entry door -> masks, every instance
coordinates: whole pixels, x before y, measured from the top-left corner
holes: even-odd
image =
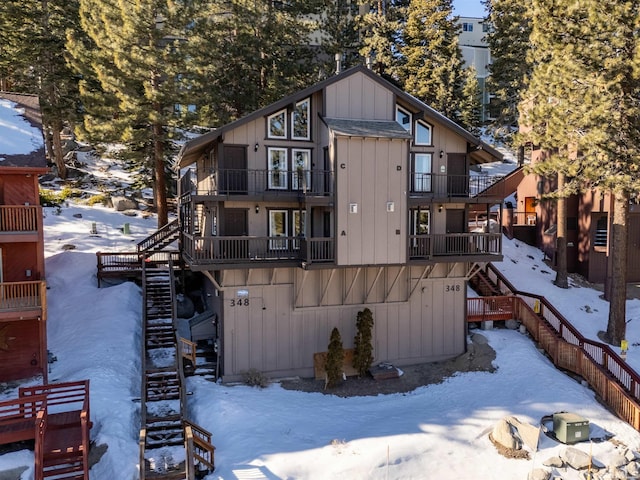
[[[220,192],[223,194],[247,194],[247,162],[246,147],[242,146],[225,145],[222,149],[222,155],[219,162],[219,177],[218,179]]]
[[[447,156],[447,167],[448,171],[447,175],[448,181],[448,192],[450,196],[468,196],[468,188],[469,183],[468,178],[466,154],[454,153],[449,153]]]
[[[467,242],[467,238],[464,236],[455,235],[456,233],[465,233],[465,211],[462,209],[447,209],[446,213],[447,251],[448,254],[460,254],[466,252]]]

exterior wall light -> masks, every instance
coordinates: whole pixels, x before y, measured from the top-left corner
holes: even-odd
[[[258,205],[256,205],[255,208],[255,213],[258,214],[259,214],[260,210],[260,206]]]

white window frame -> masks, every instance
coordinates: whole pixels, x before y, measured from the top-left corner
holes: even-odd
[[[430,232],[430,210],[426,209],[422,210],[416,209],[413,212],[413,223],[414,235],[428,235]],[[426,214],[426,232],[420,232],[420,226],[418,214]]]
[[[414,153],[413,178],[413,183],[412,187],[414,192],[432,192],[432,183],[433,153]],[[428,172],[426,168],[418,168],[422,167],[422,163],[418,160],[421,159],[428,160]]]
[[[311,106],[310,97],[308,97],[296,103],[292,112],[291,117],[291,131],[292,139],[297,140],[310,140],[310,130],[311,110]],[[296,135],[296,120],[299,114],[299,107],[304,108],[306,119],[306,132],[304,136]]]
[[[275,209],[273,210],[269,210],[269,237],[287,237],[288,227],[288,211],[283,209]],[[271,238],[269,242],[269,248],[272,250],[283,250],[287,249],[287,242],[286,238],[281,240]],[[282,215],[282,231],[277,231],[278,223],[275,215]]]
[[[418,120],[415,127],[415,138],[414,143],[418,145],[433,146],[433,133],[432,126],[424,121]],[[419,134],[421,126],[427,130],[428,130],[429,140],[427,143],[418,140]]]
[[[279,111],[272,114],[267,117],[267,137],[274,139],[287,139],[287,112],[285,108]],[[272,130],[272,122],[277,120],[278,116],[282,116],[282,129],[283,133],[282,135],[274,134]]]
[[[311,149],[292,149],[292,190],[309,190],[311,186]],[[299,163],[298,154],[306,154],[306,158],[301,165]],[[303,178],[302,182],[297,170],[301,167]]]
[[[409,132],[412,132],[412,115],[409,111],[402,107],[398,105],[396,105],[396,122]],[[402,114],[408,116],[408,121],[406,125],[400,122],[399,115]]]
[[[288,183],[287,179],[288,151],[286,148],[276,147],[270,147],[267,149],[268,161],[268,188],[275,190],[284,190],[288,189]],[[274,163],[274,159],[273,155],[277,153],[282,154],[277,163]]]

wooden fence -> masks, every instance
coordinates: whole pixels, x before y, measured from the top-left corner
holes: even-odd
[[[613,412],[640,432],[640,377],[609,345],[586,338],[552,305],[542,296],[520,291],[514,288],[502,274],[489,263],[485,272],[506,296],[494,297],[468,298],[468,321],[505,320],[496,316],[504,315],[508,304],[504,298],[511,298],[512,311],[510,317],[520,322],[558,368],[572,372],[582,377]]]

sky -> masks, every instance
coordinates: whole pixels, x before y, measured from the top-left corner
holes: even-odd
[[[572,412],[589,419],[593,438],[608,432],[620,443],[640,452],[640,434],[614,416],[597,401],[593,391],[556,369],[528,337],[516,330],[475,331],[485,337],[496,352],[495,373],[479,372],[457,374],[440,384],[421,387],[410,393],[347,398],[285,390],[275,380],[266,388],[216,384],[195,376],[187,379],[190,418],[213,434],[217,468],[205,480],[292,479],[326,480],[340,478],[394,480],[436,478],[440,480],[521,480],[546,460],[567,448],[541,434],[538,447],[529,460],[503,458],[487,438],[494,425],[507,415],[538,426],[542,416],[560,411]],[[128,251],[155,228],[155,218],[130,217],[106,208],[69,202],[60,209],[44,208],[49,348],[58,359],[50,367],[50,382],[91,379],[92,440],[109,448],[90,473],[91,480],[128,480],[137,478],[140,380],[141,288],[130,282],[98,289],[96,279],[96,251]],[[606,329],[608,306],[598,291],[572,284],[567,291],[553,286],[553,273],[542,261],[542,252],[521,242],[503,239],[504,261],[496,264],[517,288],[546,296],[586,337],[596,339],[597,331]],[[0,455],[0,469],[25,468],[20,480],[33,480],[33,452],[24,450]],[[619,451],[613,442],[576,443],[575,448],[593,454],[596,461],[606,465]],[[640,300],[627,301],[628,339],[640,339]],[[628,363],[640,371],[640,346],[630,340]],[[152,452],[151,457],[181,459],[181,451],[170,449]],[[554,469],[554,474],[566,480],[582,479],[574,470]],[[0,392],[0,399],[16,398],[15,388]],[[93,221],[97,223],[98,235],[89,235]],[[124,223],[130,223],[130,235],[122,233]]]
[[[453,0],[454,14],[459,16],[472,17],[483,18],[485,15],[485,11],[484,6],[481,2],[481,0]]]

